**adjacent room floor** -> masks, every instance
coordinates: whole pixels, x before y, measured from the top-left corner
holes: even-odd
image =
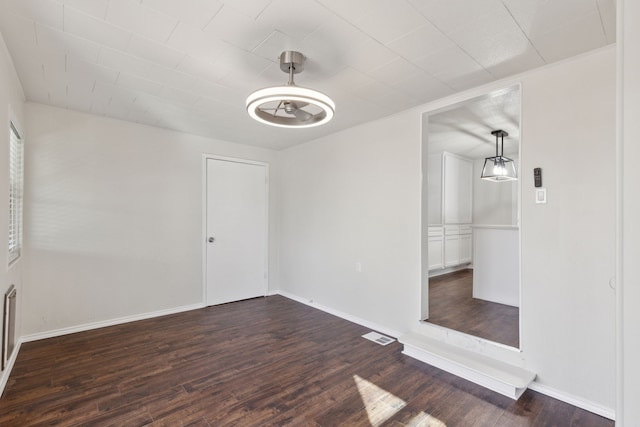
[[[58,425],[195,426],[241,425],[350,426],[406,425],[453,426],[614,426],[611,421],[530,390],[517,402],[403,355],[398,342],[382,346],[361,337],[368,329],[280,296],[271,296],[23,344],[0,405],[0,426]]]
[[[519,308],[473,298],[472,295],[473,269],[466,269],[434,277],[429,279],[429,317],[428,322],[510,346],[519,348]]]

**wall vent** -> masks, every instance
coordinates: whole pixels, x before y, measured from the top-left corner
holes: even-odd
[[[387,345],[395,341],[395,339],[380,334],[376,332],[370,332],[366,334],[362,336],[362,337],[374,342],[375,342],[381,345]]]
[[[15,346],[15,334],[16,312],[16,300],[17,292],[15,286],[11,285],[9,289],[5,294],[4,298],[3,321],[2,346],[2,370],[5,369]]]

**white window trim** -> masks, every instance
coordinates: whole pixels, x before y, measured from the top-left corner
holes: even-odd
[[[24,140],[20,127],[14,119],[10,117],[9,124],[9,205],[8,255],[8,267],[13,264],[22,256],[23,240],[23,205],[24,183]]]

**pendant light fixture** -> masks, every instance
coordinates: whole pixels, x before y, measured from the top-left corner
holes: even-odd
[[[285,85],[265,88],[253,92],[246,100],[247,111],[250,116],[259,122],[274,126],[289,128],[305,128],[322,125],[330,121],[334,117],[335,104],[328,96],[315,90],[298,86],[294,82],[294,75],[303,71],[305,58],[302,53],[294,51],[283,51],[279,57],[281,70],[289,74],[289,82]]]
[[[495,157],[491,157],[485,158],[484,166],[482,172],[481,178],[487,180],[496,182],[517,180],[517,175],[515,166],[515,162],[511,159],[504,156],[504,137],[509,135],[506,131],[500,130],[491,131],[491,134],[496,136],[496,153]],[[500,152],[498,151],[499,147],[499,138],[501,139],[500,146]]]

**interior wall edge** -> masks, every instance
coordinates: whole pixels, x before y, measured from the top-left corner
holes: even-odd
[[[13,121],[22,128],[23,133],[26,125],[24,110],[25,96],[23,88],[5,42],[4,37],[0,32],[0,122],[8,132],[0,131],[0,149],[3,154],[0,164],[0,225],[0,240],[8,243],[9,205],[9,163],[4,153],[9,153],[9,122]],[[19,352],[21,334],[23,326],[22,318],[24,311],[24,293],[23,276],[24,264],[27,257],[23,245],[21,256],[10,265],[0,269],[0,291],[2,295],[11,285],[15,285],[17,292],[16,323],[15,328],[15,346],[5,369],[0,372],[0,396],[9,378],[11,370]],[[0,316],[0,330],[4,329],[4,316]]]

